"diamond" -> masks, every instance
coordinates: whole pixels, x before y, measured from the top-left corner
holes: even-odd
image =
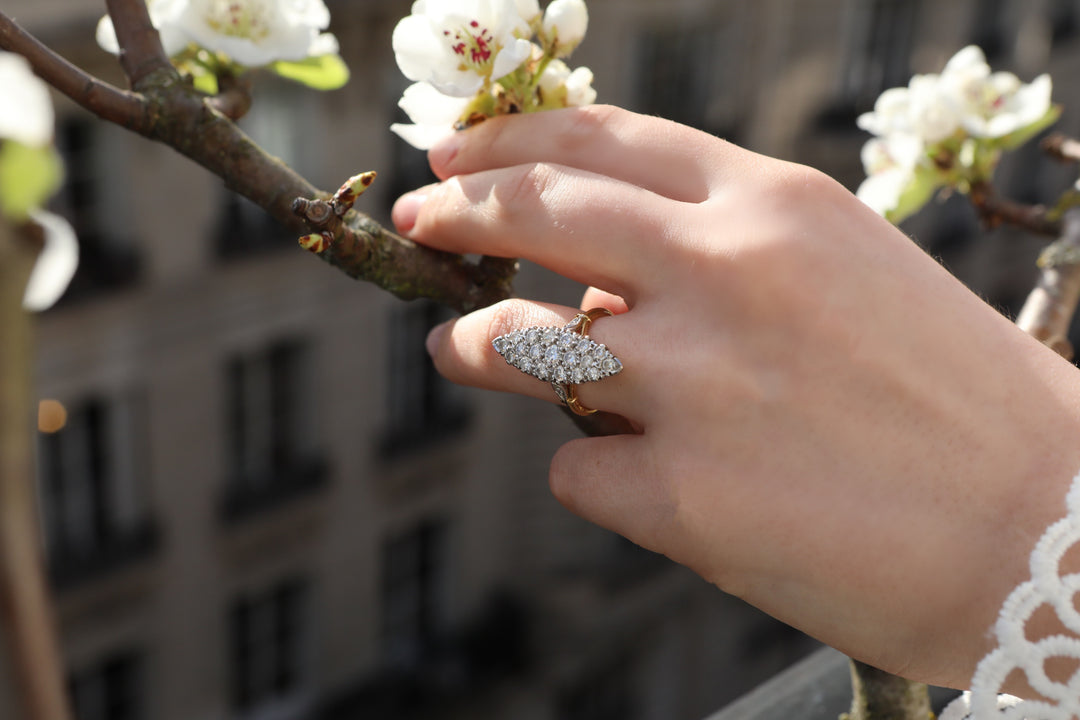
[[[598,380],[622,371],[622,363],[604,346],[569,329],[576,325],[572,322],[567,328],[535,327],[516,330],[494,339],[491,346],[511,365],[536,378],[557,383],[574,384]]]

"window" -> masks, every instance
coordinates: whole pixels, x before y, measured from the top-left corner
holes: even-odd
[[[314,418],[311,409],[312,396],[307,379],[307,354],[303,345],[294,341],[282,341],[256,352],[236,356],[228,363],[227,374],[228,477],[226,481],[224,511],[226,517],[236,518],[289,499],[295,495],[320,486],[325,479],[325,469],[314,448]]]
[[[841,94],[842,101],[860,109],[869,109],[883,90],[896,86],[906,85],[910,76],[910,58],[918,9],[918,0],[858,0],[853,4],[847,54],[843,67]]]
[[[436,371],[424,346],[428,330],[451,316],[450,311],[431,301],[421,300],[393,307],[390,320],[389,362],[387,389],[388,428],[381,444],[384,454],[391,455],[446,437],[465,428],[468,417],[463,390],[441,377]]]
[[[388,667],[397,670],[415,670],[431,657],[439,641],[445,613],[445,579],[446,525],[439,520],[426,520],[411,530],[386,540],[382,554],[382,597],[383,601],[382,634],[385,661]]]
[[[740,119],[740,59],[743,53],[733,23],[707,23],[688,27],[664,27],[647,29],[640,34],[638,45],[638,95],[636,104],[639,111],[660,116],[728,138],[736,134]]]
[[[104,290],[128,286],[138,278],[139,261],[131,235],[129,199],[125,171],[129,154],[127,138],[120,135],[125,131],[83,115],[75,115],[60,120],[57,131],[57,144],[65,163],[65,179],[53,203],[56,211],[71,222],[79,239],[80,251],[79,266],[65,297],[69,299],[88,296]]]
[[[74,720],[139,720],[146,717],[142,692],[142,662],[136,653],[122,653],[111,657],[98,664],[73,674],[69,680],[69,684]]]
[[[138,403],[130,399],[114,400],[91,398],[69,408],[65,426],[53,433],[42,433],[39,437],[39,481],[46,546],[54,583],[63,586],[142,557],[156,546],[156,529],[149,520],[139,491],[140,471]]]
[[[240,598],[233,604],[229,619],[232,699],[235,710],[244,713],[264,708],[269,705],[283,704],[295,698],[307,681],[308,632],[307,586],[303,581],[293,579],[282,582],[262,593]]]

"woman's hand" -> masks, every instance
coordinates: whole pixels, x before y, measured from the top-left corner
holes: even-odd
[[[640,434],[573,440],[558,450],[549,471],[552,491],[571,510],[696,570],[718,586],[860,659],[907,677],[961,686],[989,646],[988,631],[1007,592],[1028,576],[1027,556],[1045,527],[1063,515],[1065,489],[1080,464],[1080,374],[965,289],[917,246],[833,181],[812,169],[763,157],[687,127],[609,107],[592,107],[489,120],[432,150],[429,161],[442,182],[402,197],[393,211],[398,227],[420,243],[455,252],[524,257],[589,286],[581,308],[605,306],[617,314],[594,322],[589,335],[612,349],[625,365],[620,375],[577,387],[582,404],[626,417]],[[517,328],[565,323],[578,309],[512,299],[471,314],[434,331],[428,343],[440,372],[461,383],[555,400],[550,386],[509,367],[491,347],[492,338]]]

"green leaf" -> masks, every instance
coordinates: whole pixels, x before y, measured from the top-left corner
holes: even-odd
[[[41,207],[59,186],[63,177],[63,166],[59,155],[52,146],[31,147],[10,140],[0,141],[0,213],[12,221],[20,222],[26,220],[31,210]]]
[[[1021,146],[1058,120],[1062,112],[1062,107],[1058,105],[1051,105],[1047,112],[1042,117],[1031,124],[1015,131],[997,140],[995,144],[999,147],[1010,150]]]
[[[288,61],[280,61],[273,63],[269,66],[271,70],[281,76],[295,81],[317,90],[334,90],[342,87],[348,82],[350,75],[348,67],[339,54],[329,54],[294,62]]]
[[[942,175],[934,169],[920,165],[915,170],[913,178],[905,188],[898,201],[896,207],[886,213],[886,218],[894,224],[898,224],[908,217],[919,211],[926,203],[930,201],[935,193],[942,185]]]

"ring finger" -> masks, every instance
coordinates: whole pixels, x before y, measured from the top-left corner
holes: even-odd
[[[513,331],[534,327],[561,328],[580,311],[563,306],[519,300],[507,300],[490,307],[479,310],[440,326],[429,336],[428,349],[439,372],[450,380],[462,384],[488,389],[517,393],[553,402],[559,402],[549,380],[541,380],[510,365],[492,346],[492,340]],[[583,382],[576,386],[579,400],[585,407],[618,414],[632,421],[639,420],[636,406],[629,394],[633,370],[610,375],[596,382]],[[616,324],[620,318],[600,317],[589,328],[588,337],[596,343],[605,345],[621,361],[619,350],[623,335]],[[558,359],[549,357],[542,360],[551,368],[566,361],[563,353]]]

